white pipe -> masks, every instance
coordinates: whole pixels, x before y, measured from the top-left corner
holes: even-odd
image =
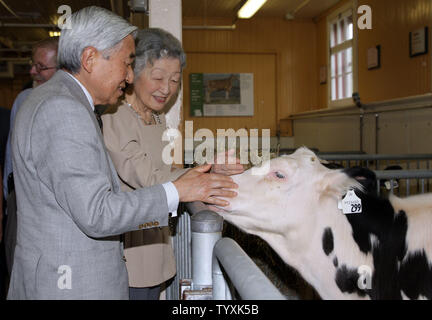
[[[294,15],[304,7],[309,4],[310,0],[306,0],[304,1],[299,5],[298,5],[292,13]]]
[[[220,266],[218,260],[213,251],[212,264],[212,272],[213,292],[212,290],[213,296],[213,300],[232,300],[231,292],[230,291],[228,285],[220,268]]]
[[[221,237],[221,232],[208,233],[204,233],[192,232],[192,281],[194,290],[199,290],[205,288],[212,288],[212,258],[213,248],[216,243]]]
[[[214,255],[219,261],[239,294],[243,300],[287,300],[251,259],[241,248],[235,241],[229,238],[223,238],[218,241],[213,250]],[[292,299],[297,299],[296,295],[289,298]],[[221,295],[220,293],[216,292],[217,297]],[[221,288],[218,285],[216,289]]]
[[[298,12],[307,5],[309,4],[310,0],[305,0],[301,3],[291,12],[286,13],[285,18],[287,20],[292,20],[294,19],[297,12]]]
[[[194,291],[212,287],[212,257],[213,249],[216,243],[222,236],[223,220],[219,215],[212,211],[206,210],[197,212],[193,210],[200,208],[192,203],[190,203],[188,208],[191,213],[192,211],[191,224],[192,276],[192,283]]]
[[[234,24],[232,25],[224,25],[220,26],[212,25],[209,26],[205,25],[198,25],[194,26],[190,25],[188,26],[183,26],[182,28],[186,30],[234,30],[236,29],[236,25]]]

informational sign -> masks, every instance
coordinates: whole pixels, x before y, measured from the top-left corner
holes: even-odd
[[[367,52],[367,60],[368,68],[369,70],[379,68],[380,66],[380,57],[381,47],[379,44],[378,46],[369,48]]]
[[[412,32],[411,31],[409,35],[410,53],[410,57],[418,56],[419,55],[426,54],[428,51],[428,27],[424,27],[426,28],[419,29]]]
[[[199,117],[206,116],[253,116],[254,112],[253,77],[253,73],[234,73],[228,74],[224,73],[220,74],[208,73],[192,73],[190,76],[190,88],[191,116]]]

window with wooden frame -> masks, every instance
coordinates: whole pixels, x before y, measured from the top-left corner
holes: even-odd
[[[353,7],[351,5],[342,7],[328,18],[329,62],[329,74],[328,76],[330,80],[329,85],[329,107],[346,106],[353,105],[352,94],[357,91],[357,31],[354,23],[355,19]]]

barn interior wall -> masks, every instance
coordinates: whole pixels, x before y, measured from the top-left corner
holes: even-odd
[[[431,121],[432,117],[432,98],[428,100],[422,98],[431,94],[431,44],[432,2],[428,0],[358,0],[358,5],[369,5],[372,10],[372,30],[359,30],[358,47],[358,91],[367,111],[368,106],[385,101],[389,101],[388,106],[395,100],[399,105],[401,100],[414,101],[420,96],[422,103],[407,103],[407,109],[381,113],[379,107],[375,108],[376,114],[366,114],[363,119],[362,150],[369,153],[432,153],[431,141],[432,133]],[[360,151],[360,115],[342,115],[322,117],[322,113],[315,117],[311,114],[305,119],[293,119],[293,129],[296,146],[306,145],[324,151]],[[429,30],[428,41],[428,53],[420,56],[409,57],[409,32],[428,26]],[[334,11],[330,11],[316,20],[317,32],[317,66],[325,65],[327,60],[326,17]],[[379,69],[367,70],[367,49],[381,45],[381,65]],[[318,101],[321,112],[327,108],[328,92],[327,84],[318,85]],[[414,105],[420,106],[424,109],[410,108]],[[349,114],[354,110],[346,110]]]
[[[194,129],[210,128],[214,133],[216,128],[232,128],[236,130],[243,128],[271,129],[271,135],[276,136],[280,119],[286,118],[291,114],[305,110],[309,111],[317,109],[317,89],[316,85],[318,75],[316,71],[316,26],[312,20],[298,21],[288,21],[281,18],[256,18],[249,20],[237,20],[235,30],[183,30],[183,45],[187,54],[188,60],[183,79],[184,83],[184,120],[194,120]],[[191,117],[188,81],[190,72],[205,73],[211,73],[254,72],[254,99],[254,117]],[[229,25],[233,22],[229,20],[203,21],[186,17],[183,21],[184,25]],[[235,59],[239,57],[243,59],[250,59],[249,67],[231,62],[235,60],[219,59],[222,55]],[[265,64],[254,63],[253,56],[268,56]],[[286,137],[282,141],[284,147],[293,147],[293,138]],[[274,70],[268,70],[270,57],[274,57]],[[273,99],[265,98],[269,94],[273,95]]]
[[[432,102],[427,108],[415,110],[408,110],[391,112],[366,114],[363,118],[363,125],[362,142],[360,136],[360,115],[354,115],[338,116],[332,117],[299,119],[294,121],[295,147],[304,146],[317,149],[324,152],[345,151],[362,151],[371,154],[379,153],[384,154],[432,153],[432,113]]]
[[[243,128],[271,129],[271,136],[282,135],[282,147],[289,148],[304,145],[326,151],[358,150],[360,146],[359,116],[312,117],[292,120],[292,132],[281,130],[281,120],[306,112],[322,111],[327,109],[328,91],[327,84],[319,84],[319,67],[327,64],[327,53],[326,18],[335,10],[350,0],[343,0],[338,5],[312,20],[296,20],[288,21],[281,18],[258,18],[236,21],[236,30],[183,30],[183,46],[189,57],[183,79],[184,98],[183,103],[183,119],[194,121],[194,130],[207,127],[215,133],[216,128],[232,128],[236,130]],[[367,104],[428,94],[432,93],[432,61],[431,54],[432,0],[357,0],[357,6],[365,4],[372,8],[373,30],[359,30],[358,49],[358,90],[363,103]],[[255,64],[254,68],[263,77],[256,81],[261,86],[255,90],[255,112],[253,117],[191,117],[188,85],[190,72],[215,72],[219,73],[252,72],[215,58],[211,64],[204,62],[223,55],[251,57],[260,55],[274,58],[272,79],[268,79],[267,65]],[[367,114],[364,118],[363,150],[372,153],[376,151],[397,153],[420,152],[432,152],[428,137],[432,135],[431,119],[432,111],[425,109],[390,112],[379,116],[379,130],[376,130],[376,116]],[[23,85],[29,78],[18,77],[14,79],[0,79],[0,105],[9,109]],[[409,57],[409,32],[427,26],[429,27],[429,49],[427,54],[416,57]],[[377,45],[381,45],[381,68],[372,70],[367,70],[367,49]],[[200,19],[184,17],[182,25],[231,25],[232,19]],[[265,98],[269,91],[274,92],[274,99]],[[276,143],[272,138],[272,146]]]

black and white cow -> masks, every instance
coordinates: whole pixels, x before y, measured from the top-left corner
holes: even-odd
[[[226,220],[248,233],[254,234],[267,241],[286,263],[299,271],[305,280],[313,286],[323,299],[432,299],[432,194],[424,194],[402,199],[391,195],[389,199],[380,198],[373,194],[361,191],[361,184],[341,170],[331,170],[323,166],[315,154],[306,148],[300,148],[294,154],[270,160],[269,171],[254,172],[250,169],[232,178],[239,186],[238,197],[229,200],[231,204],[228,208],[215,208]],[[350,201],[343,197],[346,193],[351,194],[353,189],[360,200]],[[344,214],[341,208],[348,208],[352,205],[356,213]]]

